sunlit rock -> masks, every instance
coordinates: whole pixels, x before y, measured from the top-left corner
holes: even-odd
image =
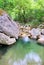
[[[11,38],[3,33],[0,33],[0,44],[3,44],[10,45],[16,42],[16,39],[15,38]]]

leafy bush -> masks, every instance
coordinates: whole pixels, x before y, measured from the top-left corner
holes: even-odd
[[[7,11],[9,14],[13,19],[14,20],[23,22],[27,23],[25,22],[34,21],[32,20],[37,19],[39,21],[44,21],[44,0],[0,0],[0,8],[1,8]]]

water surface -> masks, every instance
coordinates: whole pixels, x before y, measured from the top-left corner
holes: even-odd
[[[16,40],[18,41],[14,44],[10,46],[4,46],[6,45],[0,46],[0,65],[44,65],[44,46],[38,45],[37,42],[38,41],[32,40],[31,41],[26,43],[27,42],[23,42],[20,38],[19,40]]]

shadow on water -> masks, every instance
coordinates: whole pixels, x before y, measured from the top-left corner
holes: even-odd
[[[3,56],[8,52],[6,51],[10,49],[9,48],[13,47],[15,45],[16,47],[17,43],[16,45],[14,44],[10,45],[10,46],[2,44],[0,44],[0,60],[2,57]]]
[[[12,44],[11,46],[5,45],[0,44],[0,60],[5,53],[6,53],[9,48],[11,48]]]
[[[3,55],[7,52],[8,46],[6,45],[0,45],[0,60],[2,56]]]
[[[43,47],[44,47],[44,44],[38,43],[37,44],[39,45]]]

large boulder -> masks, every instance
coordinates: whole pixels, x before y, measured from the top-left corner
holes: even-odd
[[[1,34],[1,36],[0,36],[0,42],[2,38],[1,37],[3,36],[4,33],[4,37],[5,37],[5,35],[11,38],[15,38],[15,39],[18,39],[18,36],[19,36],[19,27],[18,24],[10,18],[10,16],[6,12],[2,11],[0,16],[0,33],[3,33],[3,34]],[[4,39],[4,38],[3,39]],[[12,39],[11,39],[12,40]],[[4,41],[4,40],[3,41]],[[5,40],[6,41],[6,40]],[[3,42],[2,43],[3,43]],[[12,42],[11,43],[12,43]]]

